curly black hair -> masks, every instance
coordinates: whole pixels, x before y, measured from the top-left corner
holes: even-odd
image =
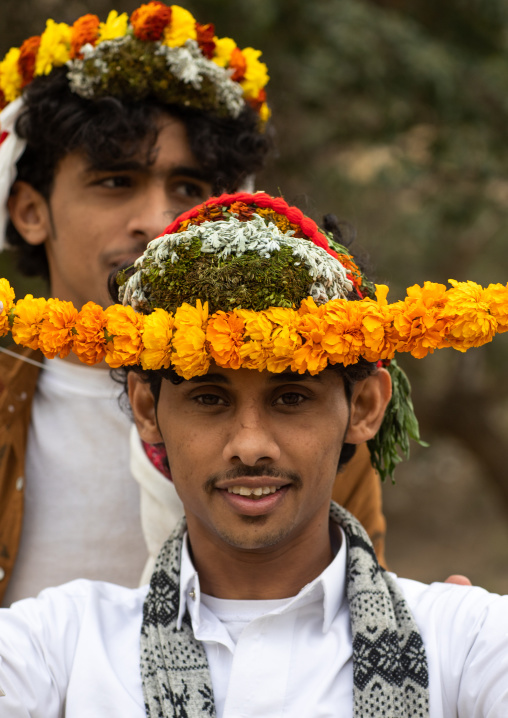
[[[137,102],[108,97],[88,101],[70,91],[65,68],[55,68],[49,76],[35,78],[24,90],[25,108],[17,121],[16,130],[19,137],[27,141],[27,146],[17,165],[17,180],[24,181],[34,187],[47,201],[50,197],[58,164],[69,152],[83,150],[93,166],[105,166],[120,159],[130,159],[142,150],[151,151],[157,139],[159,114],[166,113],[182,121],[186,128],[190,147],[204,174],[211,183],[213,194],[235,191],[246,177],[260,170],[272,145],[271,131],[260,132],[258,115],[247,105],[238,118],[218,117],[204,111],[180,105],[165,105],[155,99]],[[40,276],[49,281],[49,269],[44,246],[28,245],[10,220],[6,232],[7,242],[16,250],[18,269],[26,276]]]

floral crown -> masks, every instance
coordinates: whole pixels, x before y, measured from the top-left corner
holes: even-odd
[[[137,100],[153,95],[166,104],[175,103],[196,107],[222,115],[237,117],[247,103],[258,112],[262,124],[269,118],[264,87],[269,80],[266,65],[259,61],[260,52],[251,48],[240,50],[232,38],[216,38],[213,24],[198,24],[191,13],[177,5],[168,6],[158,0],[139,6],[130,16],[112,10],[104,23],[96,15],[88,14],[81,17],[71,26],[49,19],[42,35],[29,38],[18,48],[11,48],[0,65],[0,109],[20,97],[24,88],[36,77],[47,75],[55,68],[66,66],[70,90],[87,99],[109,95]]]
[[[120,303],[104,309],[90,301],[79,311],[69,302],[28,296],[15,302],[13,290],[5,279],[0,279],[0,336],[10,331],[16,343],[41,350],[46,357],[65,357],[71,350],[84,362],[91,365],[104,360],[113,368],[140,364],[144,370],[172,369],[186,379],[206,373],[212,361],[224,368],[317,373],[334,364],[351,365],[363,360],[387,367],[392,376],[393,396],[381,429],[369,445],[374,463],[383,478],[391,475],[402,454],[408,455],[409,438],[420,440],[411,402],[409,382],[394,360],[395,352],[409,352],[419,359],[439,348],[450,347],[463,351],[489,342],[496,333],[508,331],[508,286],[497,284],[484,288],[474,283],[450,280],[451,288],[429,282],[408,288],[405,299],[388,304],[388,287],[369,283],[348,251],[297,209],[264,193],[238,193],[211,199],[177,218],[162,236],[152,241],[133,267],[118,275]]]

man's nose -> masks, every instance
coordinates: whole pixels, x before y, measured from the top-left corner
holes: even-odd
[[[163,186],[156,185],[148,187],[142,194],[141,192],[133,206],[133,212],[129,221],[128,231],[130,235],[143,240],[147,243],[162,233],[167,225],[174,219],[176,212],[171,209],[169,199]]]
[[[258,410],[250,408],[237,412],[228,440],[223,451],[223,458],[229,463],[242,463],[249,466],[253,466],[259,463],[267,462],[271,463],[279,460],[281,453],[280,448],[265,417]]]

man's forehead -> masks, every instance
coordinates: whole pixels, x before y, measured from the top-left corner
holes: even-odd
[[[287,383],[299,383],[306,382],[323,383],[324,379],[324,371],[318,374],[312,375],[307,372],[302,373],[294,372],[288,370],[278,373],[245,369],[236,370],[232,369],[219,369],[215,368],[203,375],[194,377],[187,381],[188,384],[194,384],[215,383],[223,385],[230,385],[247,382],[255,382],[260,384],[277,385]]]

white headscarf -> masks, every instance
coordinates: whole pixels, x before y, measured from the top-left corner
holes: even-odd
[[[4,108],[0,113],[0,136],[7,135],[0,145],[0,252],[5,248],[5,232],[9,216],[7,208],[7,202],[12,185],[16,178],[16,163],[26,148],[26,141],[19,138],[15,131],[15,124],[24,106],[23,98],[19,97]]]

